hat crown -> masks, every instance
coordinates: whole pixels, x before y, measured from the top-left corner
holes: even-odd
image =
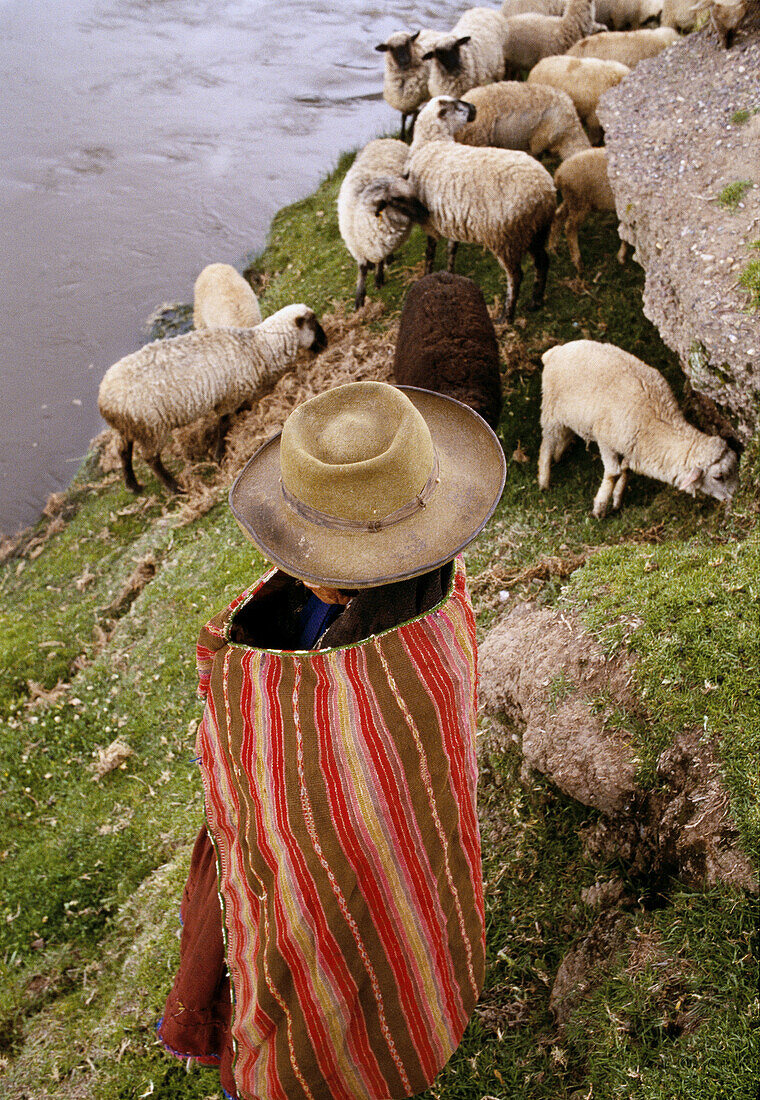
[[[284,425],[280,448],[281,477],[286,494],[295,501],[335,519],[359,523],[372,523],[405,507],[422,492],[435,466],[435,453],[429,429],[423,417],[406,395],[394,387],[382,382],[351,383],[326,391],[295,409]]]

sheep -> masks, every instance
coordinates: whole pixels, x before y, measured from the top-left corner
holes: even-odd
[[[449,34],[437,35],[422,58],[431,64],[428,82],[431,97],[446,95],[456,97],[473,87],[483,85],[502,78],[504,74],[504,43],[506,31],[506,22],[499,12],[483,7],[476,7],[465,12]]]
[[[594,0],[569,0],[562,16],[550,16],[534,13],[527,13],[510,17],[506,22],[507,29],[504,53],[505,70],[531,69],[541,58],[566,52],[571,45],[586,35],[591,34],[600,27],[594,20]]]
[[[557,210],[550,236],[550,247],[555,247],[561,228],[565,225],[565,232],[571,259],[578,273],[582,275],[582,264],[578,242],[578,229],[590,211],[615,211],[616,207],[607,172],[607,153],[604,147],[581,152],[563,162],[557,169],[554,175],[555,185],[562,195],[562,202]],[[622,241],[617,257],[619,263],[624,263],[627,249],[626,241]]]
[[[504,81],[472,89],[467,94],[467,101],[477,109],[475,119],[456,133],[456,140],[462,144],[476,146],[490,146],[527,151],[536,158],[545,151],[556,155],[562,160],[590,147],[590,142],[583,129],[572,101],[565,92],[545,85],[511,81]]]
[[[583,38],[565,52],[569,55],[582,58],[595,57],[607,60],[616,60],[632,68],[640,61],[658,54],[669,46],[680,40],[678,33],[670,27],[661,27],[653,29],[643,28],[632,31],[609,31]]]
[[[401,139],[406,137],[406,120],[411,117],[409,133],[411,137],[419,108],[429,97],[428,82],[430,61],[421,59],[437,36],[437,32],[430,30],[419,30],[413,33],[402,31],[390,35],[387,40],[375,46],[375,50],[385,53],[383,96],[386,102],[401,113]]]
[[[603,131],[596,112],[598,102],[604,92],[615,86],[631,71],[629,67],[616,61],[560,55],[543,58],[530,72],[527,79],[527,84],[544,84],[563,90],[569,95],[582,122],[585,126],[592,144],[599,144],[603,137]]]
[[[748,11],[748,0],[714,0],[710,5],[710,22],[724,49],[731,48],[737,29]]]
[[[409,289],[402,310],[394,355],[393,378],[397,384],[421,387],[448,395],[468,405],[481,415],[494,430],[498,426],[502,405],[499,350],[495,331],[480,288],[469,278],[445,272],[438,272],[424,276]]]
[[[355,308],[361,308],[365,299],[366,274],[374,266],[376,287],[384,285],[384,262],[409,236],[415,221],[423,220],[427,213],[407,186],[409,214],[402,206],[404,182],[397,179],[396,204],[378,211],[378,204],[387,194],[389,182],[402,174],[409,150],[405,142],[394,139],[374,139],[358,154],[342,181],[337,201],[339,230],[346,246],[357,263],[358,273],[355,297]]]
[[[457,241],[480,244],[490,250],[506,273],[506,295],[500,320],[512,321],[522,276],[521,261],[527,251],[533,256],[536,272],[531,308],[539,308],[543,300],[549,261],[545,246],[556,205],[556,192],[551,176],[541,164],[524,152],[500,149],[467,147],[456,143],[453,136],[462,125],[475,117],[475,109],[470,103],[445,96],[432,99],[419,113],[406,170],[417,197],[430,213],[422,225],[428,235],[426,271],[432,270],[437,239],[442,237],[454,242],[449,255],[449,271],[452,267]]]
[[[224,327],[253,327],[259,324],[262,318],[258,300],[249,282],[229,264],[213,263],[205,267],[197,277],[194,287],[194,326],[196,330]]]
[[[664,0],[660,20],[661,26],[667,26],[673,28],[682,33],[687,33],[693,30],[698,18],[698,6],[694,0]]]
[[[730,500],[738,484],[738,456],[721,437],[705,435],[686,422],[670,388],[659,372],[619,347],[583,339],[550,348],[543,356],[541,424],[542,434],[538,466],[539,488],[545,490],[549,487],[551,462],[559,460],[574,435],[598,444],[605,474],[593,503],[593,516],[603,518],[611,500],[613,509],[619,509],[629,470],[670,484],[695,496],[697,489],[719,500]]]
[[[637,29],[649,21],[659,19],[663,6],[663,0],[595,0],[595,16],[597,21],[614,30]]]
[[[160,452],[173,430],[212,412],[218,415],[215,461],[220,461],[230,413],[266,393],[290,367],[301,347],[318,352],[326,346],[326,336],[313,311],[303,304],[293,304],[278,311],[253,328],[234,328],[203,330],[153,342],[113,364],[104,375],[99,388],[98,407],[103,418],[120,435],[122,443],[120,452],[126,487],[136,494],[141,490],[132,467],[133,444],[137,441],[148,463],[167,490],[178,494],[182,489],[161,462]]]
[[[554,16],[561,16],[564,12],[567,0],[504,0],[500,9],[502,15],[506,18],[525,13],[537,13]]]

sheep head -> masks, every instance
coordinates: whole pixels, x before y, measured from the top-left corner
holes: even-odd
[[[738,456],[723,440],[716,438],[718,457],[708,465],[692,467],[677,487],[695,497],[697,489],[718,500],[730,500],[738,485]]]
[[[464,36],[459,38],[449,35],[439,39],[433,49],[422,55],[422,60],[430,60],[435,59],[446,73],[450,75],[457,75],[461,70],[460,48],[470,41],[470,36]]]
[[[420,112],[415,127],[415,134],[412,145],[414,146],[429,140],[452,140],[455,133],[468,122],[473,121],[476,116],[476,107],[469,102],[444,95],[432,98]]]
[[[299,303],[285,309],[293,311],[288,319],[292,321],[297,335],[299,346],[318,354],[327,347],[327,337],[313,310],[307,306]],[[284,309],[279,313],[285,313]]]
[[[413,59],[412,46],[420,34],[419,30],[413,34],[405,32],[397,32],[390,36],[386,41],[375,46],[376,51],[390,53],[393,62],[399,71],[407,71],[412,67]]]
[[[381,177],[368,184],[364,191],[365,198],[374,210],[375,216],[380,217],[384,214],[392,228],[400,231],[406,228],[409,222],[424,223],[429,219],[429,210],[417,197],[412,183],[402,177]]]

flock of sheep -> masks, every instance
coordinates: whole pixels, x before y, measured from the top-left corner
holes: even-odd
[[[526,254],[536,265],[531,308],[542,306],[549,263],[548,249],[564,227],[572,262],[581,271],[577,231],[589,210],[615,210],[596,107],[603,93],[624,79],[634,65],[673,44],[695,21],[694,0],[504,0],[500,11],[482,6],[466,10],[451,31],[399,31],[375,48],[385,55],[384,98],[401,113],[401,139],[375,139],[358,153],[341,186],[338,201],[339,231],[358,268],[355,307],[364,304],[368,270],[382,286],[386,264],[419,223],[427,235],[426,274],[408,293],[401,317],[394,367],[395,382],[438,389],[470,404],[495,428],[502,408],[499,355],[494,327],[478,286],[452,273],[458,242],[476,243],[491,251],[505,273],[505,296],[500,321],[513,321]],[[214,459],[221,461],[230,414],[267,393],[304,347],[318,353],[327,341],[314,312],[304,304],[292,304],[262,321],[256,296],[247,281],[227,264],[211,264],[200,274],[195,285],[194,332],[148,345],[111,366],[100,385],[99,406],[103,418],[119,433],[125,484],[139,492],[131,460],[135,441],[159,480],[173,493],[182,490],[160,459],[172,430],[213,412],[219,418]],[[723,439],[703,434],[686,423],[664,378],[655,370],[614,345],[582,340],[551,348],[544,354],[538,486],[549,487],[550,469],[575,435],[598,444],[605,473],[593,507],[595,517],[619,507],[629,470],[664,481],[694,495],[698,489],[720,500],[730,499],[738,482],[738,457]],[[727,47],[746,9],[746,0],[715,0],[709,5],[714,29]],[[448,272],[432,273],[438,240],[448,241]],[[537,158],[546,152],[561,160],[553,178]],[[658,17],[663,26],[642,27]]]

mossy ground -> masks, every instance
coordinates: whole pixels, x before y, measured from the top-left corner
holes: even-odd
[[[0,827],[0,1090],[6,1098],[221,1098],[214,1071],[186,1069],[159,1049],[154,1030],[178,955],[177,910],[192,841],[201,819],[201,792],[192,744],[200,707],[195,699],[194,642],[200,625],[264,568],[221,503],[184,527],[177,522],[178,505],[150,496],[136,500],[90,458],[67,494],[62,521],[45,518],[0,572],[0,784],[4,811]],[[587,279],[576,278],[563,245],[552,263],[545,308],[525,315],[533,272],[527,271],[515,325],[502,330],[505,406],[499,432],[509,464],[504,496],[484,535],[467,554],[482,635],[499,610],[520,595],[572,606],[610,647],[625,644],[635,652],[646,723],[635,724],[645,776],[657,753],[682,727],[699,725],[719,743],[734,814],[750,851],[759,829],[750,755],[757,747],[758,440],[742,461],[742,489],[731,510],[633,476],[622,511],[601,522],[589,514],[602,465],[576,444],[554,471],[551,491],[540,495],[536,483],[541,352],[555,343],[583,336],[617,343],[663,371],[680,394],[679,367],[641,311],[642,272],[634,263],[619,267],[614,219],[589,220],[580,233]],[[604,877],[627,876],[622,864],[599,865],[585,851],[581,837],[596,815],[539,783],[520,783],[517,755],[485,748],[482,783],[489,968],[486,992],[461,1047],[427,1096],[440,1100],[601,1098],[738,1100],[753,1095],[751,901],[726,889],[700,895],[672,882],[656,910],[632,901],[625,949],[611,959],[562,1032],[547,1011],[550,987],[562,956],[590,929],[596,915],[581,899],[581,889]],[[276,216],[267,250],[253,261],[265,314],[298,299],[321,311],[352,299],[356,270],[339,237],[334,203],[348,156],[314,194]],[[390,269],[382,326],[397,316],[408,282],[419,273],[424,242],[416,233]],[[503,290],[498,266],[475,248],[461,248],[456,269],[477,279],[489,302]],[[134,753],[99,781],[92,774],[98,751],[119,735]],[[139,563],[151,562],[144,584],[129,587]]]

